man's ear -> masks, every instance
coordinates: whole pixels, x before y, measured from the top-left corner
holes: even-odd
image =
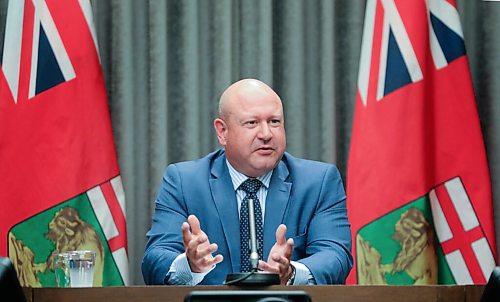
[[[217,139],[218,137],[219,142],[222,146],[226,146],[227,141],[226,138],[227,130],[227,126],[224,120],[218,118],[214,120],[214,127],[217,134]]]

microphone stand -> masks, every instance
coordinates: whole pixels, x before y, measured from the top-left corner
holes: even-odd
[[[263,286],[272,285],[279,285],[280,283],[279,275],[274,273],[258,273],[258,265],[259,257],[257,245],[257,241],[255,221],[255,217],[254,204],[252,199],[248,200],[249,219],[250,241],[250,272],[231,273],[226,276],[225,285],[259,285]]]

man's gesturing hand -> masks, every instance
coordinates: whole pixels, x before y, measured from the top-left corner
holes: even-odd
[[[290,238],[286,241],[285,235],[287,230],[285,225],[281,224],[277,229],[276,234],[276,243],[272,248],[270,252],[269,257],[267,262],[259,261],[259,269],[270,272],[279,274],[280,280],[282,285],[286,285],[291,276],[293,272],[290,262],[293,251],[294,245],[293,239]]]
[[[210,244],[208,237],[201,229],[199,221],[195,215],[190,215],[187,222],[182,223],[182,228],[183,242],[185,248],[185,252],[192,272],[199,273],[208,271],[215,264],[222,262],[223,256],[221,255],[211,256],[217,250],[218,246],[214,243]]]

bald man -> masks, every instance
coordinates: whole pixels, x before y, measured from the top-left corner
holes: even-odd
[[[213,120],[219,143],[224,147],[198,160],[173,164],[167,167],[156,201],[156,206],[142,264],[142,271],[146,284],[179,284],[186,285],[209,284],[223,284],[228,273],[248,271],[248,246],[245,238],[249,201],[254,203],[261,260],[257,263],[260,271],[278,273],[282,285],[331,284],[343,284],[352,266],[350,226],[347,217],[344,187],[338,170],[334,165],[296,158],[285,152],[286,142],[283,107],[280,97],[266,84],[254,79],[245,79],[232,84],[222,95],[219,102],[219,117]]]

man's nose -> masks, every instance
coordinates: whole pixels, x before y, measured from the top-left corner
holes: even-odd
[[[264,122],[260,125],[259,137],[258,135],[258,137],[263,140],[267,140],[266,141],[272,138],[273,134],[272,135],[272,131],[268,123]]]

